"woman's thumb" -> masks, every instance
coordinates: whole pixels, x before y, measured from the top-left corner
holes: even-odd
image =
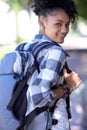
[[[67,78],[69,75],[66,69],[64,69],[64,78]]]

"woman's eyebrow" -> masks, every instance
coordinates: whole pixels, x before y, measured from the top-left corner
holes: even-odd
[[[59,19],[57,20],[55,21],[57,22],[66,22],[64,21]],[[70,20],[67,20],[66,23],[70,23]]]

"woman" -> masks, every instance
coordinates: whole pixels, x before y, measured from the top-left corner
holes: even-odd
[[[38,73],[36,69],[32,76],[30,81],[29,82],[29,88],[27,92],[27,97],[29,97],[29,102],[27,110],[26,115],[36,107],[40,108],[46,106],[51,109],[54,105],[55,103],[54,111],[49,111],[49,116],[48,125],[47,122],[47,118],[48,116],[47,111],[44,112],[35,117],[31,124],[25,126],[25,130],[47,130],[45,129],[54,130],[68,130],[70,129],[67,111],[66,108],[66,98],[68,94],[68,97],[70,93],[76,89],[81,82],[81,79],[77,73],[73,71],[69,74],[68,74],[66,69],[65,68],[66,60],[68,56],[68,55],[63,48],[59,45],[64,42],[64,38],[65,38],[69,31],[69,29],[70,23],[74,22],[78,14],[76,10],[74,2],[71,0],[34,0],[32,7],[33,10],[38,17],[38,21],[40,28],[39,32],[35,37],[32,42],[35,43],[40,44],[44,44],[45,42],[56,43],[52,47],[48,47],[42,50],[41,50],[36,59],[38,63],[40,72]],[[49,119],[50,121],[52,123],[49,123]]]

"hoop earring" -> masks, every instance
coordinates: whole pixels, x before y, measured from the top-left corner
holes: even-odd
[[[44,28],[44,26],[42,24],[40,27],[40,30],[43,30]]]

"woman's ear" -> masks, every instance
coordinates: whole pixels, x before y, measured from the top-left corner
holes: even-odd
[[[40,16],[38,20],[39,26],[42,28],[44,28],[44,19],[46,19],[42,16]]]
[[[45,30],[44,23],[44,17],[42,16],[40,16],[38,20],[38,21],[40,28],[39,32],[42,34],[44,34],[44,28]]]

